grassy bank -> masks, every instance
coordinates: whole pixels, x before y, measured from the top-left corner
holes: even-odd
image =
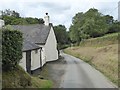
[[[115,33],[111,34],[108,34],[102,37],[94,38],[85,40],[80,43],[80,46],[90,46],[97,47],[109,45],[114,44],[118,44],[118,37],[119,39],[118,34],[120,33]]]
[[[52,82],[48,80],[40,79],[41,78],[31,76],[27,73],[19,66],[14,70],[6,72],[3,71],[2,76],[2,87],[5,88],[51,88],[52,86]]]
[[[105,35],[107,36],[91,39],[89,39],[85,41],[80,43],[80,46],[72,47],[70,47],[64,50],[64,52],[74,56],[81,59],[90,64],[100,71],[106,76],[114,83],[117,85],[118,81],[118,33],[114,33],[116,34]]]

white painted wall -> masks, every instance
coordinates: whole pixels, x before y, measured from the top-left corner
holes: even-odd
[[[42,62],[42,66],[46,63],[46,59],[45,50],[45,45],[39,45],[37,46],[42,47],[41,54]]]
[[[50,20],[50,18],[47,14],[44,18],[45,24],[47,26],[49,26]]]
[[[36,50],[32,50],[31,53],[31,70],[34,70],[40,68],[40,49],[36,49],[38,50],[36,54]],[[19,63],[20,66],[26,71],[27,71],[26,68],[26,52],[22,52],[22,56],[23,56]]]
[[[52,27],[51,28],[51,29],[49,33],[49,35],[46,42],[45,47],[44,45],[45,50],[45,54],[46,62],[49,61],[53,61],[58,59],[58,54],[57,47],[57,43],[54,31]]]
[[[31,53],[31,70],[34,70],[40,68],[40,49],[37,49],[37,52],[36,50],[32,50]]]
[[[19,64],[26,72],[26,52],[22,52],[22,56],[23,56],[19,63]]]

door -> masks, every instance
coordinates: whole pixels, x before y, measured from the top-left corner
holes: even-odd
[[[26,69],[29,74],[31,74],[31,51],[27,51],[26,54]]]
[[[40,48],[40,66],[42,69],[42,54],[41,56],[42,52],[42,48]]]

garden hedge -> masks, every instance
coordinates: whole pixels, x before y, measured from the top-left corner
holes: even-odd
[[[22,34],[20,31],[16,30],[12,30],[7,28],[3,28],[2,31],[2,68],[3,70],[7,70],[14,69],[17,65],[22,57],[22,45],[23,41]]]

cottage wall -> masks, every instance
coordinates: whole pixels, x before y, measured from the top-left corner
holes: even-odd
[[[26,52],[22,52],[22,56],[23,56],[19,63],[19,64],[26,72]]]
[[[37,46],[42,47],[41,54],[42,62],[42,66],[41,67],[46,63],[46,59],[45,50],[45,46],[43,45],[39,45]]]
[[[34,70],[40,68],[40,49],[36,49],[38,50],[32,50],[31,53],[31,70]]]
[[[46,62],[51,61],[57,60],[58,58],[57,44],[56,38],[54,32],[53,28],[51,28],[50,32],[45,45],[45,54]]]
[[[40,68],[40,49],[36,49],[38,50],[32,50],[31,53],[31,70],[34,70]],[[26,52],[22,52],[22,56],[23,56],[19,63],[20,66],[26,71],[27,71],[26,68]]]

